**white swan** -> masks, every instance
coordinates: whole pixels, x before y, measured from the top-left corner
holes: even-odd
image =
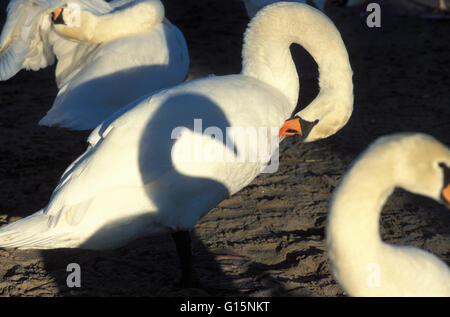
[[[59,91],[52,107],[38,124],[48,126],[57,126],[80,130],[93,129],[116,110],[147,93],[172,86],[182,82],[188,72],[189,60],[186,42],[181,32],[164,17],[164,8],[159,0],[132,1],[115,0],[109,4],[102,0],[77,0],[69,1],[69,6],[65,6],[67,0],[13,0],[9,3],[7,20],[0,39],[0,80],[6,80],[13,76],[21,69],[38,70],[54,63],[55,55],[57,60],[56,80]],[[60,12],[62,7],[58,22],[52,20],[52,11]]]
[[[445,263],[432,254],[414,247],[385,244],[381,239],[379,231],[380,212],[388,197],[397,186],[414,193],[426,196],[450,205],[450,150],[430,136],[422,134],[408,134],[404,133],[380,138],[361,155],[345,175],[333,195],[330,205],[327,228],[327,247],[333,273],[340,285],[352,296],[450,296],[450,269]]]
[[[275,137],[278,138],[278,130],[291,115],[297,104],[299,85],[295,66],[290,55],[289,46],[294,41],[304,46],[319,64],[321,91],[315,100],[290,121],[293,129],[300,130],[300,122],[316,122],[315,126],[303,130],[305,141],[312,141],[332,135],[346,123],[352,113],[353,101],[352,73],[346,49],[338,31],[330,19],[310,6],[292,3],[279,3],[262,10],[251,22],[245,34],[243,50],[243,69],[241,74],[211,77],[190,81],[163,91],[143,97],[115,113],[92,132],[88,139],[89,147],[64,173],[47,206],[35,214],[0,229],[0,247],[45,248],[79,247],[96,249],[117,247],[137,237],[170,229],[178,233],[174,235],[181,258],[190,258],[188,230],[192,229],[198,219],[226,198],[246,186],[259,174],[270,157],[253,161],[250,156],[268,148],[272,150],[279,146],[264,136],[268,128],[275,128]],[[226,142],[218,136],[233,128],[250,129],[249,136],[241,141]],[[266,129],[260,137],[253,139],[251,132]],[[195,159],[188,153],[201,154],[198,149],[205,149],[204,155]],[[203,119],[201,131],[196,130],[197,118]],[[245,159],[241,161],[232,160],[237,156]]]

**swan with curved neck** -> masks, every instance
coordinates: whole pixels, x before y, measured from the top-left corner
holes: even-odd
[[[404,133],[380,138],[361,155],[345,175],[333,195],[330,205],[327,228],[327,247],[333,273],[340,285],[352,296],[450,296],[450,269],[446,264],[434,255],[423,250],[410,246],[390,245],[381,240],[379,229],[380,214],[383,206],[395,187],[400,187],[413,193],[423,195],[448,205],[450,204],[450,149],[429,136],[422,134],[408,134]]]
[[[269,159],[252,161],[250,154],[279,146],[266,138],[255,139],[250,136],[242,142],[235,142],[230,146],[207,134],[192,129],[192,123],[200,117],[205,128],[217,127],[224,136],[229,129],[240,128],[258,130],[275,128],[275,136],[296,107],[299,88],[296,70],[289,52],[289,46],[293,41],[304,46],[319,64],[322,91],[313,103],[298,114],[318,123],[308,131],[300,131],[307,142],[326,137],[338,131],[347,121],[352,109],[352,90],[351,71],[345,47],[333,23],[319,11],[306,5],[291,3],[279,3],[262,10],[251,22],[246,33],[243,51],[243,69],[241,74],[196,79],[168,89],[142,97],[107,119],[90,134],[88,150],[66,170],[46,207],[29,217],[0,229],[0,247],[43,248],[79,247],[97,249],[117,247],[137,237],[167,230],[182,233],[174,235],[180,254],[189,259],[182,260],[182,267],[190,267],[189,232],[200,218],[223,200],[245,187],[260,173]],[[208,153],[227,153],[234,157],[240,154],[242,161],[230,161],[222,156],[216,161],[201,156],[198,161],[191,161],[186,153],[199,148],[209,148]],[[189,268],[184,271],[184,284],[190,284]],[[174,138],[174,133],[184,126],[180,135]]]
[[[181,83],[185,79],[189,65],[189,58],[186,42],[181,32],[164,17],[164,8],[160,0],[116,0],[108,3],[102,0],[72,0],[68,2],[64,0],[12,0],[8,6],[8,17],[0,39],[0,80],[7,80],[22,69],[38,70],[53,64],[56,56],[57,64],[55,74],[57,86],[59,90],[51,108],[38,124],[46,126],[56,126],[79,130],[88,130],[93,129],[115,111],[145,94]]]
[[[319,11],[302,4],[292,3],[278,3],[270,6],[273,10],[262,10],[251,22],[245,34],[243,53],[243,65],[242,74],[256,78],[282,91],[288,99],[292,111],[297,103],[299,91],[299,81],[297,72],[289,50],[291,43],[301,44],[311,55],[317,63],[319,71],[319,83],[320,91],[318,95],[307,107],[294,115],[308,122],[318,122],[305,138],[305,142],[313,141],[327,137],[335,133],[346,124],[350,117],[353,109],[353,93],[352,72],[345,46],[338,31],[327,17]],[[302,8],[291,13],[288,11],[292,8]]]

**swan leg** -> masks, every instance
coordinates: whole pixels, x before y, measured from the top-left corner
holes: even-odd
[[[191,240],[189,231],[176,231],[171,234],[175,243],[177,252],[179,258],[181,270],[181,278],[180,285],[186,288],[193,287],[197,287],[199,283],[193,269],[192,255],[191,244]]]

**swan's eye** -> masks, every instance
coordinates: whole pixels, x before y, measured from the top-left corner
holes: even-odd
[[[444,179],[444,184],[450,184],[450,169],[446,163],[441,162],[437,165],[443,169]]]
[[[444,176],[446,180],[449,180],[450,178],[450,168],[446,163],[442,162],[441,161],[438,165],[439,167],[443,169]]]

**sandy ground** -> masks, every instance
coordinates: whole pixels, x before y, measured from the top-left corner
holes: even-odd
[[[180,289],[175,285],[179,277],[178,260],[170,234],[141,239],[117,250],[100,252],[77,250],[24,251],[0,249],[0,296],[164,296],[341,296],[345,294],[331,276],[324,241],[324,233],[328,203],[333,190],[349,164],[365,147],[379,136],[402,131],[415,131],[428,133],[450,145],[450,93],[449,21],[424,20],[418,16],[437,2],[433,0],[411,1],[382,1],[382,28],[368,29],[362,8],[332,8],[326,12],[337,25],[347,46],[354,71],[355,101],[353,114],[349,124],[334,137],[311,144],[303,144],[294,137],[282,142],[279,172],[259,176],[247,187],[204,216],[192,232],[195,265],[202,284],[200,289]],[[0,224],[12,222],[44,207],[65,168],[85,150],[87,133],[40,127],[36,124],[50,107],[57,91],[54,81],[54,67],[37,72],[21,72],[13,78],[0,84]],[[167,17],[185,33],[191,56],[190,79],[211,74],[239,73],[242,35],[248,21],[241,0],[165,0]],[[409,244],[428,250],[450,264],[450,214],[446,208],[433,201],[397,189],[384,207],[381,219],[381,233],[385,241],[396,244]],[[313,60],[300,48],[294,46],[295,59],[302,78],[299,107],[305,106],[317,93],[316,70]],[[82,288],[70,290],[66,284],[66,266],[74,261],[82,267]],[[3,20],[5,2],[1,1]]]

